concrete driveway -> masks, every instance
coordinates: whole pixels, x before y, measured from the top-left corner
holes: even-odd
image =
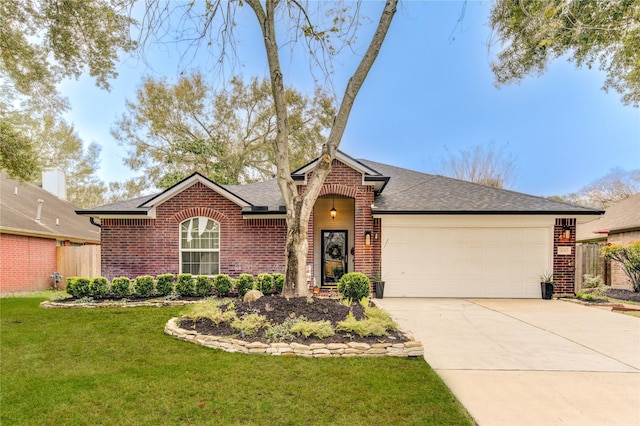
[[[618,313],[557,300],[468,299],[386,299],[375,300],[377,304],[387,310],[405,331],[409,331],[424,344],[426,360],[480,425],[640,425],[640,319]]]

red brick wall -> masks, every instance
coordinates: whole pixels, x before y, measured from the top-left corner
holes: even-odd
[[[234,277],[241,273],[284,272],[285,261],[284,252],[286,233],[285,219],[243,219],[240,207],[202,184],[197,183],[156,208],[156,219],[106,219],[102,221],[101,239],[102,249],[102,272],[109,279],[118,276],[126,276],[133,278],[139,275],[156,275],[164,273],[179,274],[179,228],[182,221],[192,217],[203,216],[220,222],[220,272],[228,274]]]
[[[27,236],[7,234],[2,233],[0,237],[0,293],[25,292],[44,290],[51,288],[52,282],[50,275],[56,272],[56,240]]]
[[[575,288],[575,266],[576,252],[575,248],[576,226],[576,219],[556,219],[554,229],[553,265],[554,291],[554,295],[573,295]],[[558,254],[558,249],[564,247],[571,250],[569,255]],[[563,228],[568,227],[570,232],[570,236],[567,240],[563,238]]]

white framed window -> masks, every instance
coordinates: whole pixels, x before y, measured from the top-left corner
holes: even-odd
[[[181,273],[190,273],[193,275],[217,275],[219,272],[220,238],[220,226],[218,222],[205,217],[194,217],[183,221],[180,225],[180,267]]]

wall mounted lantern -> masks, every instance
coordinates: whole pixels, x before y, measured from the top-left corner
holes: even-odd
[[[571,235],[571,227],[566,225],[562,227],[561,240],[567,241],[570,239]]]
[[[365,246],[371,246],[371,240],[372,232],[370,231],[365,231],[364,236],[364,240]]]
[[[337,215],[337,211],[335,208],[335,197],[333,197],[332,204],[332,208],[330,211],[330,213],[332,220],[336,220],[335,219]]]

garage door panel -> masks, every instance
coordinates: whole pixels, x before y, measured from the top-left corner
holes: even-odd
[[[383,274],[386,282],[385,295],[392,297],[527,297],[540,298],[539,277],[551,260],[551,229],[547,227],[523,227],[517,228],[499,227],[475,228],[457,227],[438,228],[428,227],[405,227],[399,226],[385,227],[383,221]]]

